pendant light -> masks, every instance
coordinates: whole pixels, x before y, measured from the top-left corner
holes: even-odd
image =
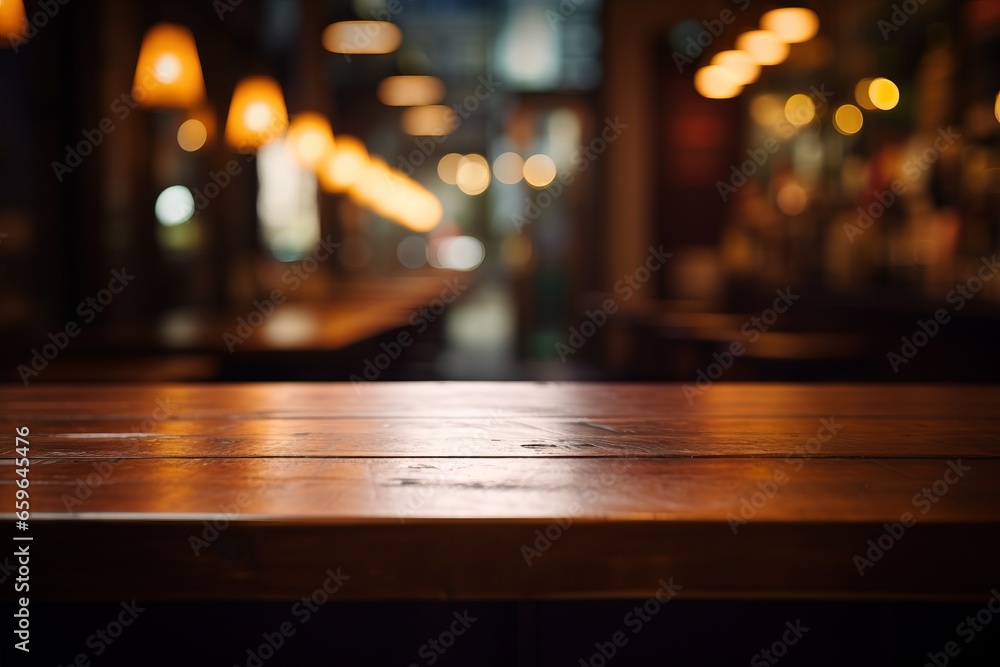
[[[12,47],[27,38],[28,27],[27,20],[22,0],[0,0],[0,47]]]
[[[192,33],[185,27],[169,23],[160,23],[149,29],[144,37],[140,50],[133,85],[132,97],[143,107],[194,108],[205,100],[205,87],[200,62]]]

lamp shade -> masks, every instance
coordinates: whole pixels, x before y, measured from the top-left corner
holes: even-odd
[[[0,47],[12,45],[18,41],[26,38],[28,25],[22,0],[0,0]]]
[[[302,167],[311,171],[316,171],[323,159],[334,148],[334,138],[328,118],[317,112],[306,111],[296,115],[289,126],[288,133],[288,143],[293,159]]]
[[[283,134],[288,127],[287,111],[282,91],[278,83],[271,77],[248,77],[238,83],[234,91],[227,119],[225,134],[226,143],[237,149],[254,149]]]
[[[200,62],[192,33],[185,27],[169,23],[161,23],[151,27],[144,37],[140,50],[133,84],[132,97],[143,107],[195,108],[205,100],[205,87]]]

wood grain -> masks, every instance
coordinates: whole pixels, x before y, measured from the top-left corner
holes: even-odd
[[[399,418],[380,419],[347,417],[322,419],[174,419],[148,424],[148,433],[134,420],[71,420],[43,423],[34,433],[35,454],[39,459],[60,458],[323,457],[471,457],[483,458],[558,457],[783,457],[787,456],[908,458],[989,457],[1000,451],[1000,433],[993,431],[998,422],[988,419],[949,420],[945,430],[933,419],[899,418],[834,418],[835,424],[842,427],[828,443],[809,444],[821,426],[820,419],[796,417],[670,419],[662,417],[639,418],[563,419],[529,417]],[[13,443],[0,444],[0,458],[12,456]],[[18,424],[0,421],[0,432],[9,432]]]
[[[46,575],[37,586],[41,599],[117,599],[124,595],[169,599],[295,599],[328,566],[358,574],[344,596],[355,599],[507,599],[646,596],[658,578],[674,576],[689,597],[974,598],[1000,581],[1000,444],[996,386],[713,385],[690,405],[680,385],[493,383],[372,384],[298,384],[0,387],[0,429],[12,435],[0,442],[0,496],[10,498],[14,488],[14,427],[31,427],[31,522]],[[907,512],[917,519],[863,577],[852,561]],[[224,527],[196,554],[190,538],[205,535],[206,523]],[[523,549],[540,547],[547,531],[549,545],[527,564]]]
[[[944,419],[1000,419],[1000,385],[864,385],[716,384],[689,403],[681,384],[513,383],[312,383],[165,385],[74,385],[0,388],[0,402],[6,415],[35,421],[126,419],[140,421],[150,418],[160,400],[170,405],[172,419],[221,418],[231,419],[276,418],[290,419],[352,417],[393,418],[400,417],[441,418],[545,417],[628,418],[646,419],[654,416],[677,418],[845,417]]]
[[[466,459],[350,459],[201,458],[195,459],[127,459],[116,465],[102,461],[109,475],[73,510],[85,520],[101,518],[105,514],[141,514],[149,519],[184,515],[194,520],[221,516],[245,493],[239,514],[247,518],[332,523],[397,520],[401,517],[429,519],[548,520],[571,516],[580,521],[632,520],[715,521],[725,525],[728,514],[738,514],[742,502],[772,483],[775,493],[755,514],[755,520],[782,522],[881,522],[898,520],[903,511],[917,514],[912,498],[944,476],[949,467],[943,460],[810,460],[797,471],[782,459]],[[1000,459],[962,460],[969,469],[920,519],[924,521],[1000,522]],[[90,460],[42,461],[32,469],[36,486],[32,507],[37,517],[68,512],[62,494],[73,495],[79,480],[102,473]],[[785,483],[772,482],[778,472],[786,476]],[[13,477],[9,471],[3,476],[9,490]]]

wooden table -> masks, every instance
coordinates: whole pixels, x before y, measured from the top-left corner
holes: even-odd
[[[96,379],[106,382],[145,382],[155,378],[170,381],[197,381],[219,379],[224,373],[254,368],[247,360],[262,355],[284,355],[274,362],[290,378],[309,361],[288,362],[297,355],[320,354],[339,366],[328,368],[324,377],[349,377],[343,366],[351,362],[358,346],[394,330],[413,330],[412,316],[444,295],[452,299],[453,289],[466,293],[476,285],[473,275],[463,272],[436,270],[432,273],[356,281],[348,284],[333,283],[327,278],[321,283],[309,284],[317,290],[310,300],[285,288],[279,296],[280,303],[271,304],[270,290],[255,300],[248,296],[245,302],[225,313],[180,307],[155,320],[145,318],[130,322],[98,320],[43,370],[39,377],[29,377],[29,382],[84,382]],[[48,343],[47,330],[40,327],[12,334],[10,344],[0,349],[0,383],[23,384],[17,366],[30,364],[33,349],[41,350]],[[264,319],[259,313],[273,307],[273,313]],[[309,281],[320,281],[320,274],[315,274]],[[431,325],[441,320],[428,318]],[[273,280],[278,284],[280,273]]]
[[[30,427],[30,482],[33,596],[51,600],[269,600],[294,599],[315,588],[328,568],[351,577],[338,594],[343,599],[543,599],[648,597],[672,577],[687,598],[984,599],[1000,579],[1000,386],[717,384],[689,402],[681,385],[498,383],[372,383],[1,387],[3,522],[14,522],[14,428]],[[916,525],[895,525],[908,512]]]

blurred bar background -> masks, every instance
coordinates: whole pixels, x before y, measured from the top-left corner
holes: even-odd
[[[24,18],[0,16],[0,188],[0,367],[5,381],[515,379],[741,380],[982,380],[996,378],[999,281],[993,281],[1000,216],[1000,123],[998,119],[1000,4],[986,0],[818,1],[791,5],[738,1],[454,0],[152,0],[145,2],[26,0]]]

